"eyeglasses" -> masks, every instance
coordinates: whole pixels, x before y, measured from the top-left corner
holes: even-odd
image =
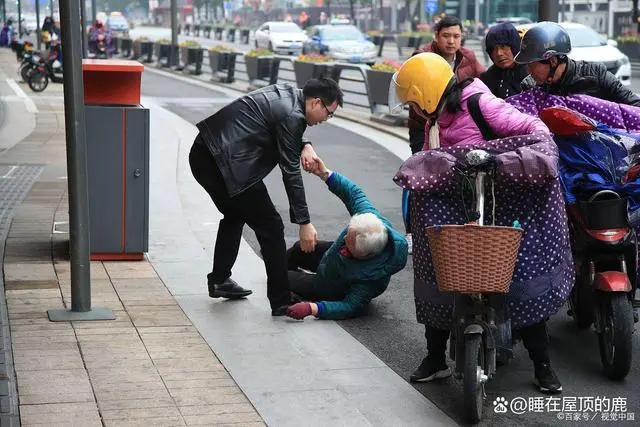
[[[318,98],[327,112],[328,114],[328,118],[333,118],[334,114],[334,112],[330,111],[324,101],[320,98]]]

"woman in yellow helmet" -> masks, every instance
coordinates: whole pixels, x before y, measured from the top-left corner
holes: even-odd
[[[389,106],[392,112],[397,112],[406,104],[415,112],[428,121],[429,125],[423,149],[451,146],[460,143],[478,143],[488,139],[541,132],[549,133],[548,129],[539,119],[522,113],[502,100],[494,96],[484,83],[476,78],[458,82],[449,64],[439,55],[432,53],[421,53],[408,59],[394,75],[390,86],[389,99]],[[468,107],[471,96],[473,106],[477,103],[490,132],[483,133],[472,117]]]
[[[538,138],[542,145],[553,145],[548,129],[538,118],[524,114],[495,96],[478,78],[457,83],[449,64],[437,54],[422,53],[407,60],[393,77],[390,89],[389,105],[393,112],[406,104],[416,113],[427,120],[430,126],[424,149],[437,149],[459,144],[481,146],[486,140],[541,133],[530,138]],[[522,289],[529,289],[529,281],[514,282],[507,300],[517,308],[511,315],[512,325],[519,333],[534,365],[534,381],[542,392],[557,392],[562,390],[561,384],[550,365],[545,318],[555,313],[562,305],[570,287],[569,264],[561,257],[571,253],[567,239],[558,239],[558,248],[540,268],[545,273],[544,280],[538,278],[539,270],[535,275],[537,296],[546,300],[542,304]],[[421,257],[414,259],[414,292],[417,320],[425,326],[428,354],[409,379],[413,382],[425,382],[450,376],[451,372],[446,362],[446,348],[452,314],[452,295],[440,293],[431,278],[433,268],[426,255],[425,218],[430,210],[425,202],[428,196],[411,197],[412,212],[421,212],[421,218],[416,223],[419,246],[415,253]],[[428,200],[440,214],[443,221],[451,220],[456,216],[445,194],[437,198]],[[566,220],[558,213],[554,219],[541,218],[567,234]],[[554,182],[554,203],[562,204],[559,182]],[[539,201],[547,202],[543,197],[533,193],[527,196]],[[557,162],[557,157],[549,156],[549,163]],[[540,220],[534,208],[530,216]],[[569,270],[561,269],[556,266],[559,262]],[[546,298],[557,293],[557,298]]]

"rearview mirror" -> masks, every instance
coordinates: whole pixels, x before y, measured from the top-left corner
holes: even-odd
[[[612,39],[608,39],[607,42],[607,44],[613,47],[618,47],[618,45],[617,41],[616,41]]]
[[[320,40],[319,36],[314,36],[310,39],[312,39],[312,41],[317,42],[321,41]]]

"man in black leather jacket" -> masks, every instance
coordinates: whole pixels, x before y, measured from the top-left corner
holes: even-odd
[[[336,109],[343,104],[343,95],[336,82],[328,78],[310,79],[302,90],[288,84],[268,86],[240,97],[197,125],[200,132],[191,149],[189,160],[194,177],[210,196],[218,209],[224,216],[220,222],[214,252],[212,272],[207,275],[209,297],[242,298],[253,292],[245,289],[231,279],[231,270],[236,260],[245,223],[254,230],[259,243],[267,274],[267,292],[274,317],[286,314],[286,307],[292,303],[289,288],[283,222],[271,200],[263,180],[277,164],[281,170],[284,184],[289,201],[291,222],[300,225],[300,240],[303,251],[309,252],[313,250],[317,241],[317,233],[310,221],[299,163],[305,167],[313,165],[317,157],[310,142],[303,137],[306,127],[322,123],[333,116]]]
[[[525,34],[522,40],[520,51],[514,60],[520,64],[526,64],[530,75],[524,79],[521,85],[523,91],[538,86],[542,86],[550,93],[563,96],[575,94],[584,94],[621,104],[640,106],[640,98],[622,84],[603,64],[571,60],[567,56],[571,49],[571,44],[569,36],[565,29],[557,23],[549,22],[541,22],[531,27]]]

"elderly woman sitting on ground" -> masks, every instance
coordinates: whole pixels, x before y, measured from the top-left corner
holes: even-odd
[[[391,276],[405,267],[409,249],[403,235],[394,229],[390,222],[374,207],[360,188],[345,177],[326,168],[322,160],[318,158],[308,171],[323,179],[327,183],[328,189],[341,199],[352,216],[347,227],[341,232],[335,241],[319,241],[312,252],[306,253],[302,251],[299,242],[289,249],[287,254],[290,286],[291,291],[308,302],[301,302],[288,307],[287,315],[298,320],[310,315],[325,319],[342,319],[359,315],[372,299],[382,294],[389,284]]]

